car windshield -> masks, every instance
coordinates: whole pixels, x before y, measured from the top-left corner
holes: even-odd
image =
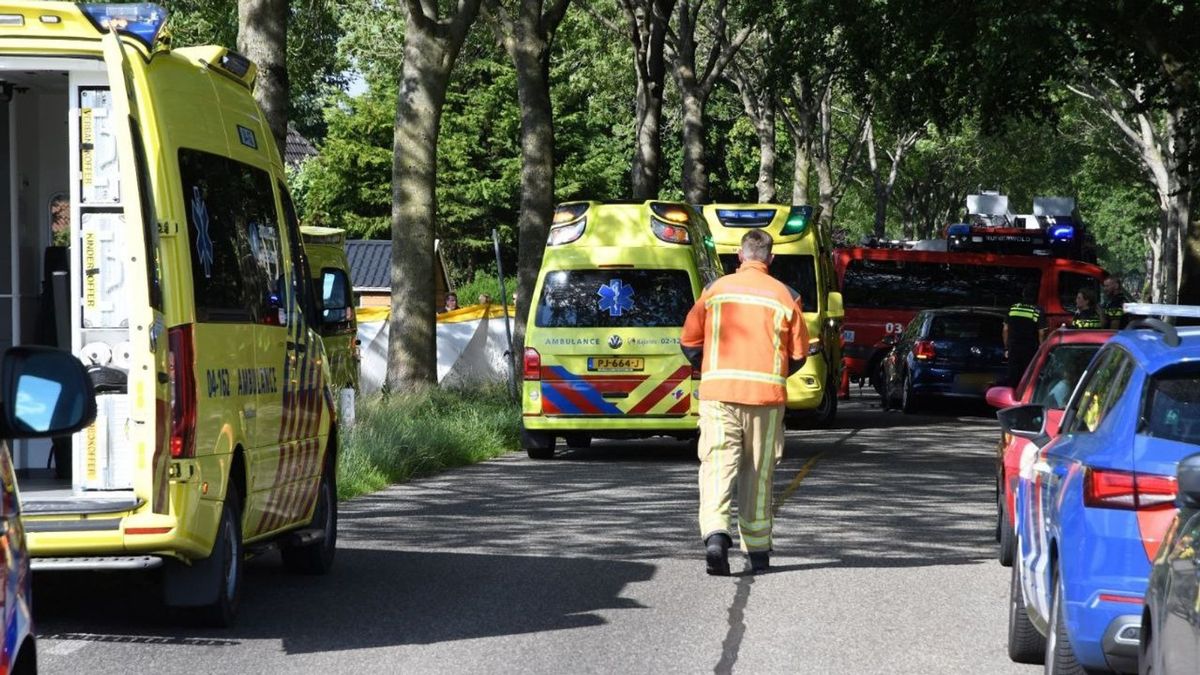
[[[1146,400],[1141,433],[1150,436],[1200,446],[1200,368],[1195,364],[1186,364],[1161,371],[1152,377]]]
[[[772,277],[786,284],[801,295],[802,312],[814,312],[818,311],[817,292],[816,265],[814,256],[799,254],[777,254],[773,258],[768,270]],[[735,273],[740,263],[736,254],[722,254],[720,258],[725,274]]]
[[[1042,270],[1032,267],[1006,267],[993,265],[936,263],[883,260],[851,260],[846,267],[842,291],[846,307],[883,308],[939,308],[957,305],[979,306],[1006,309],[1021,299],[1024,287],[1040,287]]]
[[[1100,347],[1097,343],[1083,345],[1060,345],[1049,352],[1042,367],[1037,374],[1034,392],[1030,402],[1056,409],[1065,409],[1068,400],[1086,367]]]
[[[549,328],[572,328],[681,327],[695,300],[691,278],[685,270],[649,269],[583,269],[579,270],[560,270],[547,273],[536,310],[536,326]]]
[[[965,314],[957,314],[935,315],[929,329],[928,338],[934,340],[968,340],[975,343],[988,342],[994,343],[1002,341],[1003,317],[984,314]]]

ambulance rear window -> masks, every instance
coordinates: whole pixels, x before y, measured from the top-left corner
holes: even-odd
[[[588,269],[584,270],[560,270],[547,273],[536,310],[535,326],[547,328],[574,328],[681,327],[695,300],[691,278],[685,270],[641,269]]]

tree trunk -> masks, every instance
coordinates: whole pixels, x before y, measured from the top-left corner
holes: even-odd
[[[704,113],[705,101],[702,95],[692,89],[694,84],[687,88],[680,82],[682,113],[682,149],[683,153],[682,184],[685,201],[692,204],[701,204],[709,201],[709,186],[705,156],[706,141],[705,136]]]
[[[635,149],[631,169],[632,197],[637,200],[657,198],[660,182],[661,158],[661,120],[666,70],[665,45],[671,0],[620,0],[627,19],[629,39],[634,48],[636,84],[635,129]]]
[[[238,0],[238,24],[237,49],[257,66],[257,73],[253,94],[263,112],[281,158],[286,149],[289,96],[289,86],[286,62],[288,0]]]
[[[792,201],[792,205],[809,205],[809,185],[811,169],[811,157],[807,140],[794,132],[791,136],[794,156]]]
[[[761,119],[755,123],[759,146],[759,169],[756,183],[757,195],[759,203],[774,203],[776,199],[775,172],[776,156],[776,129],[774,101],[768,96],[764,103]]]
[[[452,18],[427,17],[418,0],[408,0],[403,61],[399,82],[393,144],[391,294],[387,375],[387,385],[392,392],[407,392],[437,384],[434,259],[434,241],[437,210],[436,195],[437,149],[441,115],[451,72],[467,30],[478,12],[479,0],[460,0]]]
[[[513,337],[515,354],[523,353],[525,326],[532,298],[555,205],[555,146],[552,103],[550,92],[550,42],[568,3],[562,0],[552,6],[550,16],[543,19],[541,2],[523,3],[513,15],[494,1],[487,5],[496,23],[498,37],[512,60],[516,71],[518,100],[521,111],[521,138],[522,160],[520,213],[518,223],[517,318]]]

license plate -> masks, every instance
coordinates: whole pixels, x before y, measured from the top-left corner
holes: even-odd
[[[968,387],[979,388],[989,385],[995,380],[995,376],[989,373],[972,373],[970,374],[958,374],[955,379],[957,385]]]
[[[587,365],[588,371],[597,372],[635,372],[644,370],[644,358],[616,357],[589,357]]]

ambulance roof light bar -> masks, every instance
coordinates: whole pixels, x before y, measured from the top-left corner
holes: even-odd
[[[80,5],[81,10],[97,29],[103,33],[112,30],[135,37],[149,48],[153,48],[159,38],[168,16],[167,10],[153,3],[107,4],[89,3]]]

